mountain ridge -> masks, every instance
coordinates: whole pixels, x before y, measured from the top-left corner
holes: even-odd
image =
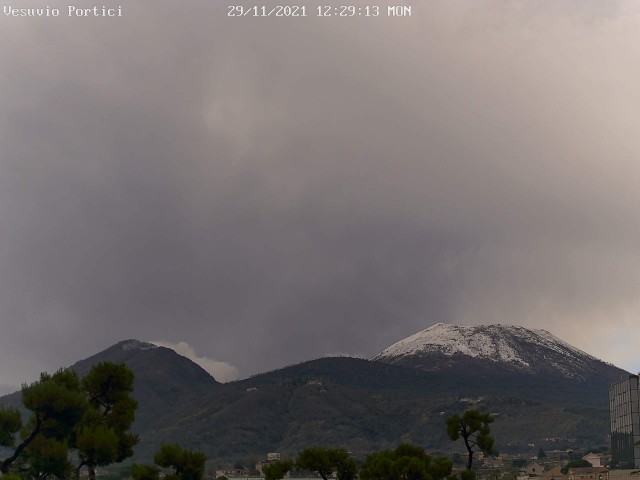
[[[579,357],[593,366],[594,375],[566,377],[551,368],[533,374],[521,369],[498,368],[490,359],[463,355],[453,347],[449,356],[435,352],[370,360],[350,357],[327,357],[303,362],[224,384],[219,383],[198,365],[170,349],[129,338],[72,365],[82,375],[100,361],[125,362],[135,373],[135,396],[139,405],[133,430],[140,435],[140,443],[136,448],[136,461],[149,461],[162,443],[177,442],[187,448],[202,450],[213,463],[259,458],[273,450],[291,456],[304,447],[316,444],[344,447],[361,456],[372,450],[390,448],[402,441],[412,441],[432,451],[448,451],[450,444],[443,425],[443,415],[462,411],[472,405],[485,411],[501,413],[493,428],[499,450],[525,448],[531,443],[545,447],[545,438],[574,438],[571,448],[604,444],[608,433],[608,384],[627,372],[589,356]],[[18,392],[10,396],[19,403]],[[570,350],[554,340],[553,345]],[[0,401],[8,404],[6,395]]]

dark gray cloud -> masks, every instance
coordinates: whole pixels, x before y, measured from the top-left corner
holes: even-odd
[[[224,4],[159,2],[124,3],[122,19],[2,18],[0,125],[0,322],[0,362],[16,366],[1,374],[0,383],[14,384],[130,337],[182,345],[196,356],[233,365],[242,376],[331,353],[372,355],[398,339],[434,323],[512,323],[548,329],[577,346],[627,368],[640,368],[620,343],[636,328],[640,224],[633,219],[639,205],[638,121],[637,7],[630,2],[529,2],[419,3],[410,19],[228,18]]]

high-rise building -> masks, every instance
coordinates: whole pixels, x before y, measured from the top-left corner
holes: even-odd
[[[639,375],[629,375],[628,377],[612,384],[609,390],[611,429],[611,439],[612,465],[618,468],[640,468],[640,406],[638,393],[639,387]]]

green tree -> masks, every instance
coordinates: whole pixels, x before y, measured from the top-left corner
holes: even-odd
[[[324,480],[327,480],[329,475],[335,472],[338,480],[351,480],[355,478],[357,471],[357,464],[349,455],[346,449],[338,448],[330,448],[319,446],[314,446],[304,449],[299,453],[296,461],[296,465],[298,469],[313,471],[317,472]]]
[[[22,425],[21,417],[20,413],[17,409],[9,407],[0,407],[0,446],[9,447],[15,447],[15,435],[21,429]],[[7,473],[4,470],[3,473]]]
[[[336,478],[339,480],[354,480],[357,476],[358,470],[358,466],[355,460],[351,458],[346,450],[338,448],[334,456],[334,460],[336,468]]]
[[[539,450],[537,457],[538,459],[542,459],[547,457],[546,453],[542,447]]]
[[[476,409],[469,409],[461,416],[457,414],[450,417],[446,420],[446,427],[449,438],[453,441],[463,438],[464,443],[468,453],[467,470],[471,470],[473,461],[473,457],[476,447],[486,454],[491,454],[493,451],[494,439],[490,434],[490,429],[489,425],[494,421],[493,417],[488,413],[482,413]]]
[[[360,476],[361,480],[394,480],[395,462],[393,452],[387,450],[385,451],[377,452],[367,455],[367,456],[360,470]]]
[[[317,472],[324,480],[327,480],[329,475],[333,473],[335,466],[332,461],[331,456],[332,449],[320,446],[311,446],[299,452],[296,462],[297,469],[313,471]]]
[[[70,369],[62,369],[51,375],[46,373],[42,373],[39,380],[29,385],[24,384],[22,388],[22,402],[24,406],[30,413],[30,418],[25,427],[20,443],[16,444],[16,435],[23,427],[22,420],[18,411],[11,408],[0,408],[0,445],[14,449],[13,453],[6,458],[0,461],[0,472],[7,474],[11,465],[22,455],[28,454],[27,448],[39,437],[61,441],[66,440],[82,417],[87,405],[86,399],[80,389],[80,382],[77,373]],[[55,455],[59,455],[57,449]]]
[[[28,462],[30,475],[34,478],[43,480],[51,476],[58,478],[69,478],[73,470],[73,466],[68,458],[68,445],[66,441],[62,441],[42,436],[38,436],[26,449],[26,459]]]
[[[69,450],[75,450],[80,463],[76,469],[77,476],[83,466],[88,466],[90,478],[95,478],[95,467],[121,461],[131,456],[138,438],[129,432],[134,416],[136,402],[130,395],[133,389],[133,373],[123,364],[103,362],[94,366],[82,380],[73,369],[62,369],[51,375],[42,372],[39,381],[22,387],[22,403],[31,414],[25,426],[17,409],[0,408],[0,445],[14,449],[12,454],[0,462],[0,472],[7,473],[14,462],[19,461],[32,477],[43,478],[50,476],[68,478],[70,474]],[[19,431],[21,441],[17,443]]]
[[[135,417],[136,401],[131,395],[133,391],[134,375],[126,365],[109,362],[102,362],[93,366],[90,372],[82,380],[81,386],[88,403],[81,422],[77,425],[72,440],[72,447],[77,450],[79,462],[76,468],[76,474],[78,478],[82,468],[87,466],[90,478],[94,480],[96,467],[108,465],[115,462],[120,462],[133,455],[133,447],[138,443],[138,437],[130,432]]]
[[[423,448],[407,443],[403,443],[393,450],[387,450],[371,454],[367,456],[360,470],[360,480],[442,480],[451,474],[453,462],[445,457],[432,457],[425,452]]]
[[[265,478],[265,480],[281,480],[293,467],[295,463],[291,460],[279,460],[274,462],[267,465],[263,466],[262,470]]]
[[[131,468],[131,478],[134,480],[159,480],[159,468],[153,465],[139,464],[134,463]]]
[[[204,475],[206,458],[204,453],[182,448],[179,444],[163,444],[154,457],[154,462],[159,466],[165,468],[173,468],[176,472],[169,476],[164,476],[165,480],[169,478],[179,480],[202,480]]]

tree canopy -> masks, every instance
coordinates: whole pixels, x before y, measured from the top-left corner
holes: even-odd
[[[22,403],[29,412],[29,420],[24,425],[18,409],[0,406],[0,445],[14,449],[13,453],[0,461],[0,472],[6,474],[14,464],[18,463],[37,479],[49,476],[68,478],[74,469],[70,461],[70,451],[74,451],[80,462],[75,469],[77,477],[83,465],[89,467],[89,478],[95,478],[95,467],[121,461],[133,455],[133,447],[138,441],[137,436],[130,433],[137,404],[131,396],[133,389],[133,373],[123,364],[104,362],[95,365],[82,380],[73,369],[61,369],[53,374],[42,373],[39,380],[22,387]]]
[[[451,474],[453,465],[452,461],[444,457],[432,457],[425,452],[423,448],[407,443],[403,443],[393,450],[387,450],[370,454],[366,458],[360,470],[360,479],[367,480],[440,480],[445,478]]]
[[[82,417],[87,407],[87,402],[86,398],[80,389],[80,381],[77,373],[70,369],[62,369],[52,374],[42,373],[39,380],[28,385],[24,384],[22,388],[22,402],[24,406],[30,413],[30,418],[25,426],[18,410],[8,407],[0,407],[0,445],[14,449],[13,453],[4,459],[0,460],[0,472],[7,474],[11,465],[22,456],[29,453],[27,449],[36,439],[40,437],[54,441],[63,441],[69,437]],[[16,435],[24,427],[24,432],[20,442],[16,445]],[[44,449],[39,449],[39,453],[45,453]]]
[[[487,455],[493,452],[494,439],[491,434],[489,425],[494,421],[493,417],[488,413],[482,413],[476,409],[469,409],[462,415],[456,414],[446,419],[446,426],[448,435],[451,440],[455,441],[462,437],[468,453],[467,470],[471,470],[473,461],[473,457],[476,447]]]
[[[174,480],[200,480],[204,477],[206,457],[203,452],[199,452],[188,449],[183,449],[180,445],[173,443],[162,445],[154,457],[155,464],[164,468],[173,468],[175,472],[171,475],[167,475],[163,478]]]
[[[295,463],[291,460],[278,460],[267,465],[263,466],[262,470],[265,478],[265,480],[281,480],[293,467]]]
[[[298,455],[296,462],[297,469],[315,471],[325,480],[335,471],[337,480],[351,480],[355,478],[357,471],[357,464],[349,455],[346,449],[338,448],[329,448],[321,446],[314,446],[302,450]]]
[[[152,465],[138,464],[133,463],[131,470],[131,478],[134,480],[159,480],[159,467]]]
[[[95,467],[120,462],[133,455],[133,447],[138,443],[138,436],[130,433],[137,402],[132,398],[134,375],[124,364],[116,364],[109,362],[102,362],[95,365],[87,376],[82,379],[82,388],[87,398],[88,405],[81,422],[77,426],[73,439],[72,446],[77,450],[80,461],[76,469],[77,475],[83,466],[88,466],[90,479],[95,477]]]

